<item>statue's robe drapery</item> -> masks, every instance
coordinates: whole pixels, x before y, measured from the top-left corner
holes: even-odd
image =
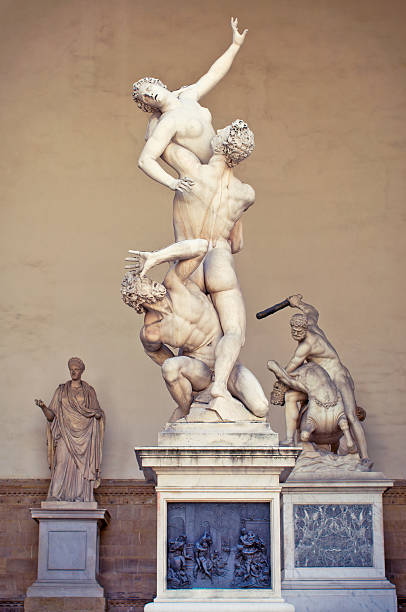
[[[48,429],[48,451],[51,474],[51,481],[48,498],[66,501],[94,501],[93,489],[98,487],[100,483],[100,472],[105,419],[104,414],[101,410],[93,387],[82,380],[80,388],[73,388],[69,381],[60,385],[55,392],[49,407],[55,416]],[[96,414],[101,414],[101,418],[96,419]]]

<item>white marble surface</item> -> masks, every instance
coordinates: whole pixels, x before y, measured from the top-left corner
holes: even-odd
[[[383,534],[382,497],[383,491],[391,485],[392,481],[375,481],[367,480],[363,482],[357,481],[351,481],[336,483],[284,483],[282,490],[283,523],[284,535],[284,580],[333,578],[366,578],[385,579],[385,568]],[[372,504],[373,516],[373,567],[346,568],[330,567],[326,568],[296,567],[294,558],[295,546],[293,514],[293,508],[294,504],[365,504]]]
[[[157,482],[157,598],[146,610],[162,611],[179,610],[191,611],[206,610],[230,611],[279,610],[294,611],[288,607],[274,607],[284,605],[281,595],[280,544],[280,491],[279,474],[286,467],[293,465],[298,451],[292,448],[234,447],[177,448],[159,447],[135,448],[140,467],[155,471]],[[272,583],[272,589],[167,589],[167,504],[173,502],[265,502],[270,504],[270,528]]]
[[[397,603],[395,589],[393,585],[391,589],[345,589],[341,588],[337,589],[286,590],[282,590],[283,595],[286,600],[294,606],[296,612],[397,612]]]
[[[380,478],[374,481],[367,477],[364,481],[316,482],[287,482],[283,484],[282,498],[284,553],[282,579],[282,591],[287,600],[295,605],[297,612],[323,612],[327,611],[354,612],[370,610],[391,612],[396,610],[396,598],[394,586],[386,580],[385,575],[382,505],[382,495],[385,489],[393,483],[389,480]],[[373,552],[371,565],[364,567],[295,567],[294,505],[313,505],[317,507],[324,504],[341,505],[368,505],[372,510]]]
[[[178,421],[174,423],[168,423],[162,432],[158,433],[158,446],[173,446],[177,447],[186,446],[217,446],[244,447],[248,446],[252,447],[261,446],[267,447],[278,446],[279,438],[278,434],[271,429],[269,423],[264,422],[260,423],[252,422],[226,423],[183,423]]]

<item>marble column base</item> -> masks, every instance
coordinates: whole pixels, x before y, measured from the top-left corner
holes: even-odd
[[[47,597],[27,597],[24,602],[24,608],[25,612],[95,612],[105,612],[106,608],[106,601],[104,597]]]
[[[98,572],[99,556],[98,552],[100,527],[107,523],[109,518],[108,512],[103,509],[97,509],[97,504],[92,502],[43,502],[40,509],[31,509],[32,518],[39,522],[39,539],[38,572],[37,579],[27,590],[26,604],[34,606],[36,602],[30,602],[29,599],[54,598],[58,599],[85,598],[90,607],[90,600],[99,599],[98,608],[89,607],[88,610],[101,609],[104,601],[104,590],[98,583],[96,577]],[[55,607],[55,610],[76,609]],[[51,609],[44,606],[44,610]]]
[[[256,601],[238,601],[234,600],[226,601],[220,601],[213,599],[212,601],[202,602],[187,602],[183,601],[161,602],[154,602],[147,604],[144,608],[144,612],[295,612],[294,606],[284,602]]]

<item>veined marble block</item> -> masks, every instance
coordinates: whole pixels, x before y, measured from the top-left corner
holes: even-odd
[[[258,446],[242,447],[232,446],[190,447],[159,446],[135,449],[139,464],[146,474],[154,474],[157,485],[158,518],[157,529],[157,598],[145,607],[145,612],[197,612],[202,611],[231,612],[294,612],[294,607],[286,603],[281,595],[280,546],[280,490],[279,475],[286,467],[293,466],[300,449]]]
[[[39,539],[38,572],[37,580],[28,588],[26,601],[30,598],[68,598],[73,597],[104,598],[104,591],[97,581],[99,558],[99,529],[109,521],[109,514],[105,509],[97,509],[97,502],[49,502],[42,502],[41,509],[31,509],[32,518],[39,522]]]
[[[385,578],[382,508],[382,493],[394,483],[378,474],[374,481],[370,472],[364,481],[354,480],[330,482],[322,481],[288,481],[282,485],[283,541],[282,593],[286,600],[294,605],[297,612],[373,612],[393,612],[397,610],[395,587]]]

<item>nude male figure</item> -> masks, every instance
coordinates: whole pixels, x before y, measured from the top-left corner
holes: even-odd
[[[123,299],[129,305],[133,307],[139,312],[145,312],[144,325],[140,334],[145,351],[152,360],[162,367],[162,373],[168,389],[178,406],[171,420],[176,420],[187,415],[193,400],[193,393],[203,390],[210,384],[216,357],[216,348],[222,336],[222,331],[217,314],[209,297],[191,280],[191,276],[201,263],[208,250],[208,240],[196,239],[178,242],[159,251],[151,252],[129,251],[133,256],[127,259],[133,263],[127,267],[136,271],[127,273],[122,286]],[[264,417],[268,411],[268,402],[258,381],[249,370],[237,362],[234,366],[228,381],[228,389],[236,397],[257,417]],[[170,267],[162,285],[144,276],[151,268],[165,262],[178,262]],[[180,349],[177,357],[166,345]]]
[[[291,306],[300,309],[302,314],[294,314],[290,321],[292,337],[299,342],[295,352],[285,369],[288,374],[294,373],[304,362],[314,362],[324,368],[339,391],[343,400],[345,413],[350,425],[351,432],[356,441],[363,464],[372,466],[372,462],[368,457],[365,435],[361,424],[356,416],[356,404],[354,392],[354,382],[348,370],[342,363],[336,351],[318,325],[319,314],[315,307],[302,301],[302,296],[298,294],[288,298]],[[292,443],[298,412],[297,402],[305,400],[307,395],[299,391],[290,391],[285,394],[287,437],[287,443]]]

